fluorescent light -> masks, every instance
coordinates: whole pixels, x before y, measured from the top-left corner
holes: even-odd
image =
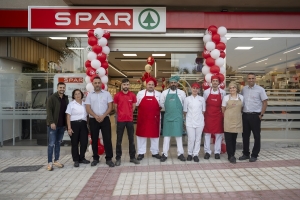
[[[255,62],[258,63],[268,60],[268,58]]]
[[[296,48],[285,52],[282,54],[284,54],[294,51],[298,49],[300,49],[300,47]]]
[[[55,40],[67,40],[67,37],[49,37],[50,39]]]
[[[268,40],[272,38],[265,38],[255,37],[250,39],[251,40]]]
[[[253,48],[254,47],[241,46],[240,47],[236,47],[235,50],[248,50]]]
[[[123,56],[137,56],[137,54],[123,54]]]
[[[148,60],[142,59],[124,59],[126,60],[122,60],[120,61],[131,62],[141,62],[141,61],[145,62]]]
[[[128,77],[126,75],[114,67],[110,64],[108,64],[109,66],[119,73],[125,77]]]
[[[154,68],[155,66],[154,72],[155,70],[155,77],[156,79],[157,70],[156,72],[157,66],[156,68],[156,63],[155,61],[155,65]],[[152,55],[153,55],[153,54],[152,53]]]
[[[68,47],[68,49],[79,50],[79,49],[83,49],[85,48],[73,47]]]
[[[242,69],[248,66],[244,66],[237,69]]]
[[[152,56],[166,56],[166,54],[152,54]]]

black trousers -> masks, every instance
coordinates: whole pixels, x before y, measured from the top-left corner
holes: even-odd
[[[117,122],[117,134],[116,151],[116,160],[118,160],[121,158],[122,154],[122,140],[125,128],[126,127],[128,135],[129,145],[129,149],[130,159],[136,158],[135,157],[136,151],[135,147],[134,138],[134,125],[132,121],[129,121],[125,122]]]
[[[106,161],[110,161],[112,159],[113,155],[113,151],[111,139],[111,125],[109,117],[105,117],[103,121],[99,123],[94,118],[90,118],[89,122],[90,126],[91,136],[92,141],[93,159],[95,160],[99,160],[98,150],[98,146],[99,130],[101,130],[103,138],[104,147],[106,155]]]
[[[259,114],[251,114],[243,113],[242,117],[243,119],[243,135],[242,133],[243,141],[243,154],[247,156],[251,155],[250,154],[249,147],[251,131],[252,131],[254,138],[254,145],[252,151],[251,157],[253,157],[257,158],[260,151],[261,145],[261,134],[260,136],[261,128],[261,121],[259,117]]]
[[[235,154],[236,148],[236,139],[238,134],[236,133],[224,132],[226,145],[226,149],[228,157],[229,160],[232,156],[236,155]]]
[[[73,161],[80,161],[84,159],[85,159],[85,153],[87,148],[88,140],[88,135],[87,122],[82,120],[81,122],[75,121],[71,121],[71,127],[73,131],[72,136],[70,136],[71,140],[71,145],[72,145],[71,149]],[[80,141],[80,153],[79,155],[78,145]]]

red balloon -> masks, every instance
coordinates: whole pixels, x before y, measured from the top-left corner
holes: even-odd
[[[105,39],[110,39],[110,32],[106,31],[105,32],[102,37],[107,38]]]
[[[105,62],[107,57],[106,54],[102,53],[101,53],[97,55],[97,59],[101,62]]]
[[[103,69],[108,69],[109,66],[107,62],[102,62],[101,65],[101,67],[105,68]]]
[[[203,81],[202,88],[205,90],[211,87],[210,86],[206,81],[204,83]]]
[[[85,67],[87,68],[91,68],[91,61],[89,60],[88,59],[85,63]]]
[[[146,72],[145,71],[143,78],[144,76],[145,80],[150,77],[150,74]]]
[[[221,50],[219,51],[224,51],[226,49],[226,45],[222,42],[220,42],[216,45],[216,49]]]
[[[219,34],[213,34],[212,37],[212,41],[217,44],[218,43],[220,42],[220,38],[221,39]]]
[[[106,69],[106,71],[105,75],[109,74],[108,73],[108,69]]]
[[[88,37],[94,36],[94,31],[95,30],[91,29],[87,32]]]
[[[94,36],[92,36],[88,38],[88,44],[91,46],[97,45],[98,43],[98,39]]]
[[[202,54],[203,58],[208,59],[206,58],[210,57],[210,52],[206,50],[205,52],[204,50]]]
[[[102,51],[102,46],[97,45],[93,45],[95,46],[92,46],[92,50],[97,54],[100,54]]]
[[[209,57],[205,60],[206,65],[211,67],[212,66],[215,64],[215,60],[213,58]]]
[[[226,153],[226,145],[227,144],[223,143],[221,145],[221,153]]]
[[[222,90],[223,89],[225,88],[225,85],[223,81],[219,86]]]
[[[161,86],[164,91],[165,86],[164,84]]]
[[[226,56],[225,52],[224,51],[220,51],[220,56],[221,58],[225,58]]]
[[[90,77],[90,80],[92,83],[95,77],[100,77],[96,74],[94,74],[94,75]]]
[[[225,78],[223,74],[219,74],[218,77],[219,75],[219,79],[221,83],[225,80]]]
[[[91,67],[92,68],[87,68],[86,73],[87,75],[91,77],[96,74],[96,70],[95,69]]]
[[[101,84],[101,89],[104,90],[105,88],[105,84]]]
[[[147,63],[150,64],[152,66],[154,62],[154,59],[151,55],[149,58],[148,56]]]
[[[217,33],[218,28],[216,26],[212,25],[208,27],[208,33],[212,35]]]
[[[162,81],[165,81],[165,78],[163,76]]]
[[[219,73],[220,72],[220,68],[218,66],[214,65],[211,67],[210,68],[210,72],[213,74]]]
[[[98,155],[101,155],[105,152],[104,147],[100,142],[100,146],[98,143]]]

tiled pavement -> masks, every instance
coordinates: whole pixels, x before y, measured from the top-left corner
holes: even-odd
[[[258,162],[252,163],[244,161],[233,164],[228,163],[226,155],[221,155],[221,160],[216,160],[212,157],[208,160],[203,160],[203,151],[200,155],[200,163],[196,163],[191,161],[182,162],[177,159],[175,147],[170,147],[170,156],[166,162],[162,163],[157,159],[151,157],[150,153],[142,160],[140,165],[135,165],[129,162],[128,151],[123,152],[122,163],[119,167],[110,168],[106,166],[104,158],[101,158],[100,164],[96,167],[81,164],[79,168],[74,168],[70,154],[61,158],[61,162],[65,164],[65,168],[59,169],[55,168],[53,172],[48,172],[44,167],[35,172],[4,173],[0,173],[0,199],[87,199],[99,199],[103,200],[114,199],[231,199],[300,199],[300,148],[282,148],[262,149]],[[31,165],[45,165],[45,157],[33,157],[29,158],[0,159],[0,171],[10,166]],[[87,158],[91,159],[91,155],[87,152]],[[242,151],[238,151],[236,155],[240,155]]]

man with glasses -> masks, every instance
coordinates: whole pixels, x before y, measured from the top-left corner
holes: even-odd
[[[183,126],[183,106],[184,100],[186,96],[185,92],[177,88],[178,86],[178,82],[180,78],[179,76],[174,76],[169,79],[170,87],[169,89],[162,92],[160,99],[160,106],[165,109],[164,119],[163,126],[164,127],[163,132],[164,139],[163,148],[163,153],[160,160],[161,162],[165,162],[167,160],[171,137],[176,137],[178,159],[182,161],[186,161],[184,154],[183,146],[182,142]]]
[[[256,162],[257,158],[260,151],[261,142],[261,138],[260,134],[261,130],[261,120],[266,110],[267,106],[267,102],[268,98],[264,89],[261,87],[255,84],[256,79],[256,75],[253,73],[249,73],[247,77],[248,81],[248,85],[243,88],[241,93],[244,97],[243,114],[242,116],[243,120],[243,135],[242,133],[243,141],[243,155],[238,160],[244,160],[249,159],[249,162]],[[251,131],[253,132],[254,140],[254,145],[252,151],[251,157],[250,158],[249,143],[250,139]]]

